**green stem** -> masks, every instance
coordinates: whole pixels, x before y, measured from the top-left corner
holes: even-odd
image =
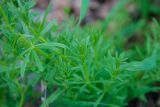
[[[88,72],[86,64],[83,64],[84,74],[85,79],[88,84],[89,81],[89,72]]]
[[[7,25],[9,25],[9,22],[7,17],[3,9],[2,5],[0,5],[0,12],[2,15]]]
[[[24,101],[24,91],[23,93],[22,91],[21,96],[20,102],[18,107],[23,107]]]

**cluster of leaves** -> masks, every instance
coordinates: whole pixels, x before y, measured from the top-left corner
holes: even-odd
[[[159,43],[160,38],[159,35],[160,25],[155,20],[154,24],[156,27],[153,31],[153,36],[151,35],[144,36],[144,42],[140,45],[135,43],[132,48],[126,49],[124,41],[125,41],[130,37],[123,37],[128,31],[130,36],[137,30],[135,26],[145,22],[138,22],[126,28],[122,27],[124,29],[118,29],[114,31],[116,36],[104,36],[109,33],[104,33],[104,28],[109,27],[112,18],[129,0],[124,0],[117,5],[99,28],[87,26],[81,29],[79,26],[86,13],[87,8],[89,4],[89,0],[82,0],[83,5],[82,5],[80,17],[78,24],[69,25],[66,23],[62,26],[58,26],[55,20],[47,23],[47,15],[50,9],[50,5],[44,14],[42,19],[40,19],[41,15],[31,10],[35,3],[31,1],[26,2],[22,2],[19,0],[11,0],[10,2],[0,1],[0,77],[0,106],[5,107],[22,107],[28,104],[37,104],[40,98],[44,98],[41,103],[41,107],[53,106],[60,107],[99,107],[97,106],[106,107],[119,107],[127,105],[128,101],[133,98],[138,97],[143,100],[146,100],[145,95],[147,92],[159,90],[159,87],[152,84],[160,81],[160,68],[159,70],[160,60],[158,56],[160,54]],[[135,61],[136,58],[140,61]]]

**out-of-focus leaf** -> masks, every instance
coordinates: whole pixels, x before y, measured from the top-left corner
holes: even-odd
[[[82,0],[81,4],[80,15],[78,24],[82,23],[81,22],[84,18],[86,16],[89,5],[89,0]]]
[[[21,23],[25,34],[29,34],[29,31],[27,26],[21,19]]]
[[[120,0],[118,4],[117,2],[117,5],[113,7],[114,8],[110,11],[112,12],[109,12],[109,15],[108,13],[102,25],[102,30],[104,31],[108,26],[112,19],[121,8],[122,8],[127,4],[129,0],[121,0],[121,2]]]
[[[42,26],[45,24],[47,17],[47,16],[51,10],[52,9],[52,5],[50,4],[49,4],[44,14],[42,22],[39,27],[41,31]]]
[[[155,54],[151,55],[153,56],[147,58],[142,61],[135,61],[130,63],[124,64],[120,67],[123,68],[129,71],[147,71],[152,69],[156,67],[156,62],[157,58]]]
[[[6,23],[9,24],[9,22],[8,18],[3,9],[2,5],[0,3],[0,12]]]
[[[44,69],[41,61],[39,57],[35,51],[32,51],[34,59],[35,59],[35,62],[40,72],[42,72]]]
[[[150,1],[148,0],[140,0],[139,3],[140,1],[139,6],[140,4],[139,8],[140,6],[140,11],[141,11],[144,18],[147,18],[149,14],[150,8]]]
[[[53,93],[44,101],[40,107],[46,107],[46,105],[48,105],[54,102],[64,91],[65,90],[59,90],[61,89],[58,90]]]
[[[50,22],[49,23],[41,32],[41,35],[43,35],[47,33],[49,31],[50,31],[54,24],[55,25],[57,21],[58,20],[53,20]]]
[[[25,3],[24,7],[27,9],[33,8],[36,4],[36,1],[32,1],[34,0],[30,1],[29,1]]]
[[[23,62],[22,63],[20,73],[21,73],[21,77],[24,77],[24,74],[26,70],[26,67],[29,62],[30,52],[28,52],[25,57]]]
[[[97,100],[94,105],[94,107],[98,107],[98,106],[103,98],[104,96],[104,92]]]
[[[59,43],[42,43],[35,46],[38,47],[42,49],[49,49],[54,50],[59,48],[56,47],[63,48],[67,48],[66,45]]]

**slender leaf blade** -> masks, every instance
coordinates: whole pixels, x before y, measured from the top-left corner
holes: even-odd
[[[46,105],[48,105],[55,101],[64,91],[65,90],[61,90],[59,89],[53,93],[44,101],[40,107],[46,107]]]
[[[41,61],[39,57],[35,51],[32,52],[32,53],[35,60],[35,62],[40,72],[42,72],[44,69]]]
[[[41,35],[43,35],[47,33],[49,31],[50,31],[54,24],[55,25],[57,21],[58,20],[53,20],[50,22],[49,23],[41,32]]]
[[[84,18],[86,16],[89,5],[89,0],[82,0],[81,4],[80,15],[78,24],[82,23],[81,22]]]

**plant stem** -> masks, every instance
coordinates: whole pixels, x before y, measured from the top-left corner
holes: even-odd
[[[23,107],[24,99],[24,92],[22,92],[21,95],[20,103],[18,107]]]
[[[47,93],[47,87],[43,81],[42,79],[41,84],[41,92],[45,94],[41,97],[42,104],[46,99]],[[46,103],[46,107],[50,107],[47,105]]]

